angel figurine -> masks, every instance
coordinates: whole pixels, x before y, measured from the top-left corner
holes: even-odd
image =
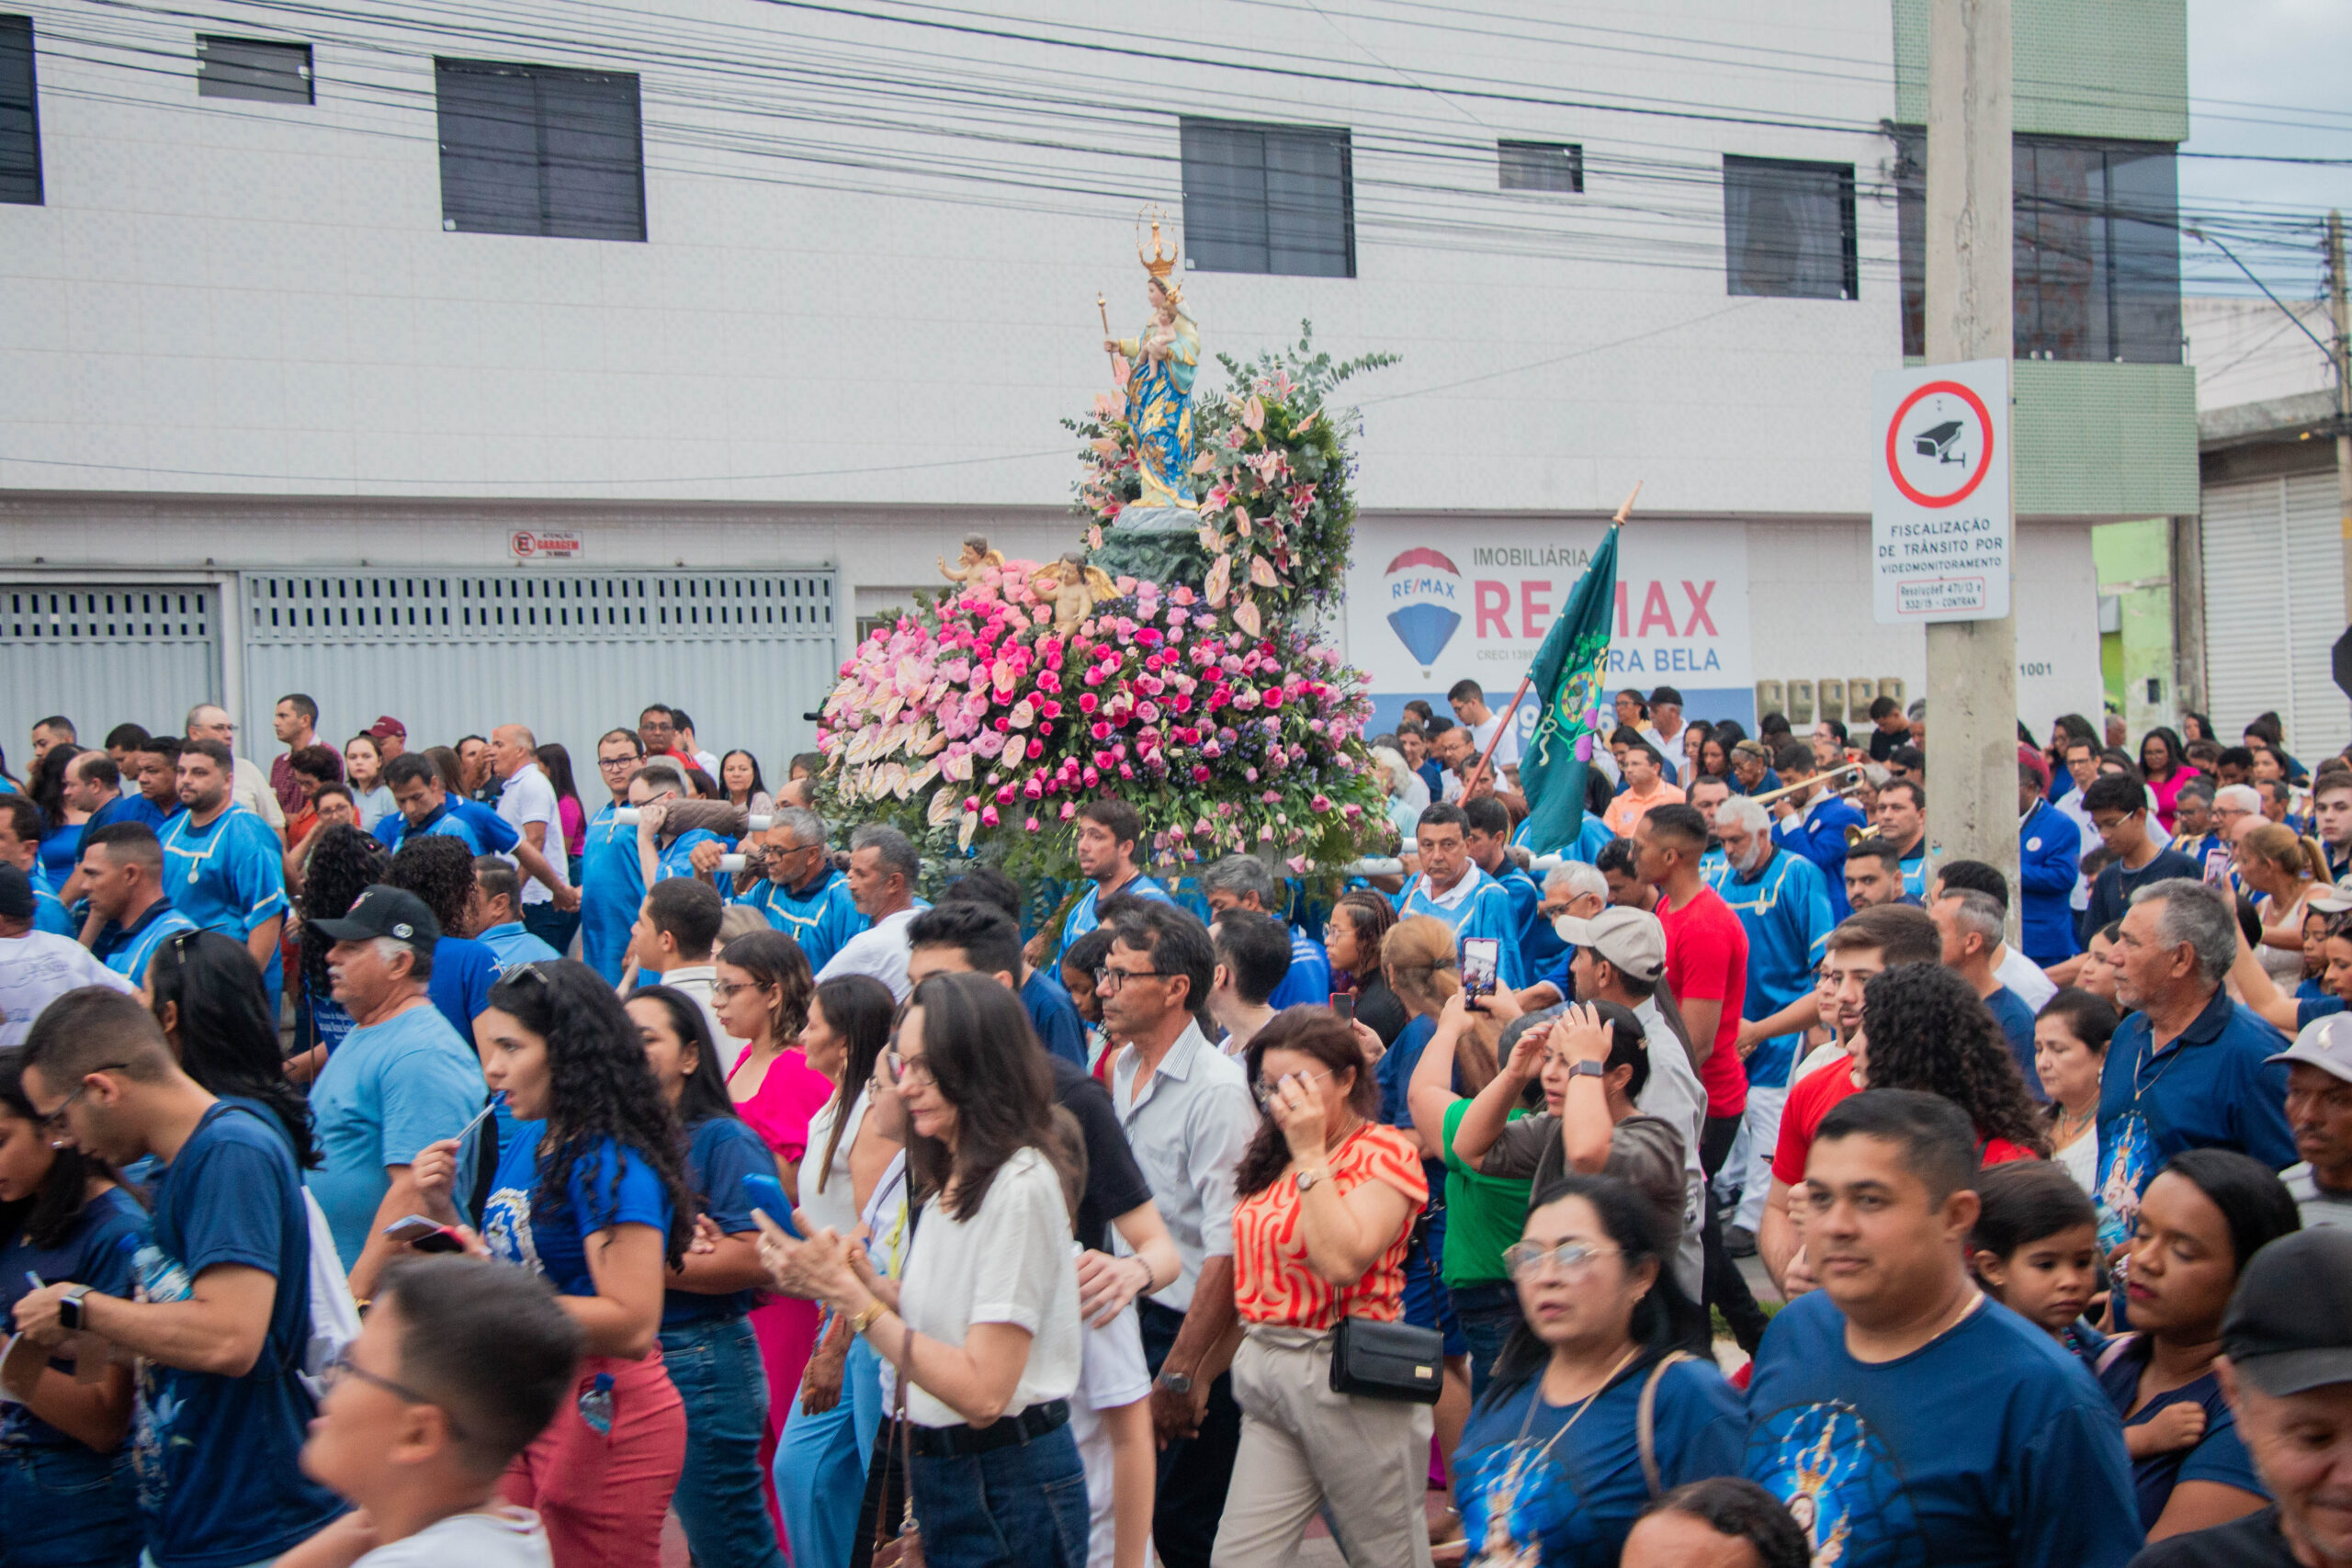
[[[939,569],[944,577],[967,588],[977,586],[988,570],[1003,566],[1005,559],[1001,552],[990,548],[986,536],[977,535],[966,536],[957,564],[951,569],[942,558],[938,558]]]
[[[1080,552],[1069,552],[1037,572],[1033,579],[1033,591],[1054,606],[1054,631],[1058,636],[1068,637],[1084,621],[1095,604],[1118,596],[1114,583],[1102,569],[1087,563]]]

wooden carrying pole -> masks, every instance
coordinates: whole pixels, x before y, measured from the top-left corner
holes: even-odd
[[[1532,669],[1522,678],[1510,704],[1502,713],[1502,722],[1498,724],[1471,776],[1475,778],[1487,772],[1492,756],[1513,715],[1532,685]],[[1619,527],[1624,524],[1642,487],[1642,481],[1637,480],[1634,486],[1611,519],[1611,527]]]

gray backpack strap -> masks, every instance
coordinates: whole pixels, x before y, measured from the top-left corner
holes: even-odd
[[[1658,1384],[1668,1370],[1678,1363],[1696,1359],[1690,1354],[1679,1350],[1670,1352],[1657,1362],[1645,1382],[1637,1403],[1636,1424],[1637,1448],[1649,1497],[1655,1500],[1664,1489],[1655,1450],[1655,1407]]]

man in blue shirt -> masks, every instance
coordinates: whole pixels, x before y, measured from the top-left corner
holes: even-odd
[[[355,1024],[315,1078],[309,1099],[322,1164],[306,1179],[325,1216],[358,1300],[372,1296],[378,1273],[400,1248],[384,1235],[386,1226],[425,1207],[410,1171],[415,1156],[437,1141],[458,1136],[485,1103],[487,1092],[474,1046],[458,1034],[426,993],[441,928],[428,906],[413,893],[379,884],[366,888],[342,919],[316,921],[316,930],[333,943],[327,958],[334,995]]]
[[[829,862],[826,824],[815,811],[803,807],[779,806],[761,840],[755,872],[738,873],[732,902],[759,908],[772,926],[792,937],[809,961],[812,972],[822,967],[845,942],[868,928],[868,919],[857,909],[844,874]],[[689,859],[696,874],[716,874],[724,847],[714,841],[692,849]]]
[[[1771,832],[1776,844],[1811,861],[1821,873],[1834,923],[1852,912],[1845,886],[1844,868],[1849,851],[1849,829],[1868,827],[1861,811],[1828,788],[1810,747],[1790,746],[1779,758],[1779,772],[1788,785],[1805,785],[1772,804],[1780,820]]]
[[[2177,878],[2148,884],[2134,894],[2109,958],[2117,971],[2118,1005],[2129,1012],[2111,1040],[2101,1078],[2098,1162],[2102,1244],[2111,1249],[2132,1235],[2142,1191],[2165,1162],[2184,1149],[2214,1146],[2234,1149],[2279,1170],[2297,1162],[2297,1149],[2284,1112],[2286,1069],[2266,1059],[2284,1049],[2280,1033],[2229,995],[2222,985],[2241,942],[2233,899],[2198,881]]]
[[[1041,984],[1033,971],[1024,981],[1018,978],[1026,968],[1017,922],[983,893],[959,897],[952,897],[916,914],[906,929],[910,950],[907,976],[910,987],[932,974],[960,969],[992,976],[1019,995],[1041,1045],[1050,1055],[1075,1065],[1082,1072],[1088,1066],[1083,1023],[1068,997],[1057,987]]]
[[[336,1497],[304,1476],[298,1460],[315,1404],[303,1381],[311,1338],[310,1235],[300,1177],[283,1127],[250,1104],[219,1100],[185,1075],[146,1007],[134,996],[85,988],[59,998],[36,1021],[27,1044],[22,1086],[35,1111],[74,1147],[120,1167],[153,1156],[152,1242],[136,1256],[137,1299],[90,1289],[88,1281],[50,1280],[17,1303],[14,1327],[39,1344],[55,1346],[72,1330],[94,1336],[120,1359],[139,1357],[140,1416],[131,1437],[152,1560],[164,1566],[268,1562],[308,1538],[344,1511]],[[257,816],[232,812],[276,841]]]
[[[1517,942],[1521,949],[1521,977],[1547,970],[1565,946],[1547,922],[1537,919],[1542,895],[1536,879],[1520,867],[1509,852],[1510,816],[1503,805],[1490,795],[1483,795],[1460,804],[1467,823],[1464,837],[1465,850],[1474,864],[1501,886],[1509,896],[1520,925]]]
[[[1417,825],[1416,839],[1421,871],[1396,901],[1401,918],[1427,915],[1440,919],[1455,931],[1458,939],[1490,938],[1498,942],[1498,984],[1515,992],[1526,985],[1520,942],[1524,922],[1509,892],[1470,860],[1466,840],[1468,819],[1461,807],[1438,802],[1424,809]]]
[[[2176,878],[2202,879],[2203,866],[2177,851],[2160,844],[2149,832],[2152,819],[2148,788],[2135,774],[2100,773],[2083,793],[2083,803],[2102,842],[2114,857],[2092,883],[2083,930],[2086,936],[2124,917],[2139,888]]]
[[[74,940],[79,933],[42,872],[39,862],[40,814],[29,798],[19,793],[0,794],[0,863],[15,865],[25,872],[36,902],[33,929]]]
[[[1131,805],[1114,797],[1103,795],[1080,806],[1074,859],[1089,885],[1065,919],[1052,964],[1040,964],[1039,968],[1057,976],[1062,954],[1079,939],[1100,925],[1099,905],[1102,899],[1121,895],[1174,905],[1165,887],[1136,868],[1133,858],[1143,833],[1142,818]]]
[[[699,827],[668,829],[669,803],[690,799],[685,780],[677,763],[658,758],[642,765],[628,782],[628,804],[639,810],[637,843],[639,878],[648,890],[656,883],[676,877],[698,875],[693,855],[703,846],[715,845],[725,851],[725,842],[717,832]]]
[[[525,928],[518,908],[521,886],[519,874],[501,857],[485,854],[474,862],[474,888],[469,907],[467,929],[472,939],[490,950],[499,976],[524,964],[560,956],[554,947]]]
[[[1924,788],[1914,779],[1894,779],[1880,791],[1872,827],[1875,835],[1895,845],[1900,864],[1905,898],[1924,904],[1927,897],[1927,851]]]
[[[1999,1026],[2029,1091],[2039,1103],[2048,1101],[2034,1062],[2035,1011],[2016,993],[2004,985],[1994,970],[1994,955],[2004,935],[2006,908],[1994,896],[1978,889],[1939,882],[1938,897],[1928,907],[1939,933],[1943,964],[1966,980]]]
[[[2079,877],[2080,834],[2075,824],[2045,800],[2041,773],[2021,761],[2018,768],[2019,829],[2020,946],[2030,960],[2045,968],[2067,960],[2078,952],[2070,901]]]
[[[1789,1507],[1816,1561],[1857,1568],[2123,1568],[2142,1541],[2131,1471],[2118,1418],[2085,1368],[2050,1335],[1984,1295],[1970,1278],[1962,1250],[1978,1214],[1976,1137],[1965,1113],[1941,1096],[1873,1089],[1840,1100],[1823,1119],[1808,1151],[1804,1185],[1805,1244],[1821,1288],[1797,1296],[1771,1322],[1753,1362],[1744,1472]]]
[[[1301,1003],[1321,1005],[1329,1000],[1332,973],[1325,949],[1299,927],[1284,923],[1273,906],[1283,891],[1263,862],[1254,856],[1236,853],[1224,857],[1203,869],[1198,877],[1213,919],[1236,908],[1268,915],[1284,927],[1290,955],[1289,966],[1266,1002],[1276,1010]]]
[[[164,855],[154,831],[136,822],[117,822],[84,837],[79,874],[92,910],[103,923],[91,951],[110,969],[136,986],[144,986],[155,949],[173,933],[196,930],[194,924],[172,907],[163,886]]]
[[[386,763],[381,777],[400,809],[379,819],[371,831],[390,851],[395,852],[411,838],[427,835],[456,837],[476,856],[488,853],[514,856],[528,872],[545,871],[553,875],[547,863],[496,811],[480,803],[448,796],[439,772],[430,758],[419,753],[404,753]]]
[[[177,909],[199,929],[220,931],[244,942],[262,973],[272,1019],[276,1018],[283,985],[278,940],[288,906],[284,888],[283,847],[263,818],[232,804],[232,758],[223,742],[201,739],[185,743],[178,759],[178,791],[185,811],[166,824],[160,836],[164,861],[164,887]]]
[[[1741,921],[1748,939],[1747,979],[1736,1046],[1742,1052],[1749,1086],[1742,1127],[1747,1145],[1747,1164],[1733,1173],[1740,1178],[1742,1197],[1732,1225],[1747,1235],[1729,1238],[1736,1251],[1746,1254],[1761,1222],[1790,1075],[1802,1051],[1807,1011],[1817,1020],[1814,975],[1835,921],[1821,869],[1810,857],[1781,847],[1770,829],[1765,807],[1742,796],[1720,806],[1713,821],[1723,840],[1728,872],[1714,889]]]
[[[623,970],[631,932],[646,892],[638,850],[636,826],[617,821],[616,811],[628,803],[630,779],[639,767],[643,747],[635,729],[615,728],[600,738],[597,748],[598,773],[610,798],[595,814],[583,833],[581,941],[582,961],[616,987]]]

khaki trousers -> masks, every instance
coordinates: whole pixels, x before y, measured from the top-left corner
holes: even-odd
[[[1351,1568],[1428,1568],[1431,1561],[1425,1509],[1432,1427],[1430,1406],[1337,1394],[1329,1387],[1333,1332],[1251,1325],[1232,1365],[1232,1387],[1243,1415],[1239,1446],[1212,1558],[1214,1568],[1290,1568],[1307,1524],[1327,1503],[1336,1535]]]

